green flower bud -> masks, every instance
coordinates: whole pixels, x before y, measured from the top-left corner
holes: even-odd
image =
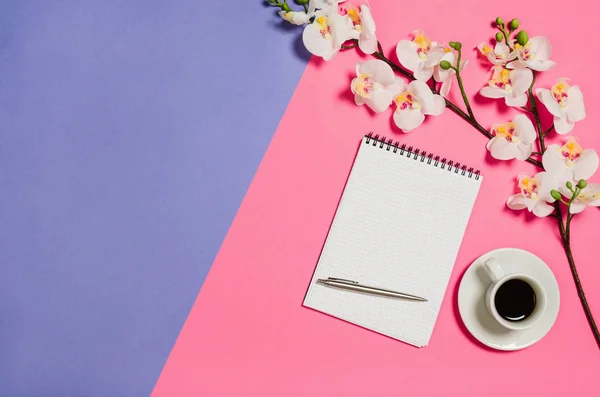
[[[295,0],[295,3],[299,5],[304,5],[309,3],[309,0]]]
[[[561,193],[559,191],[555,190],[551,190],[550,195],[551,193],[552,198],[554,198],[556,200],[560,200],[562,197]]]
[[[443,70],[447,70],[451,68],[452,66],[450,62],[446,60],[442,60],[439,65]]]
[[[566,186],[568,189],[572,189],[573,186],[571,182],[569,181],[566,182]]]
[[[582,189],[586,188],[587,184],[588,183],[584,180],[583,179],[579,180],[579,181],[577,185],[580,189]]]
[[[504,36],[503,35],[501,32],[497,32],[495,36],[495,38],[497,42],[501,42],[502,41]]]
[[[501,17],[497,17],[495,21],[495,22],[497,25],[501,25],[503,23],[503,19]]]
[[[527,32],[523,30],[520,30],[516,36],[517,43],[521,45],[522,46],[526,45],[529,39]]]
[[[459,50],[462,48],[462,44],[459,42],[457,42],[451,41],[449,44],[450,47],[458,51]]]
[[[516,19],[512,19],[509,24],[509,28],[514,31],[514,30],[518,29],[519,25],[519,21]]]

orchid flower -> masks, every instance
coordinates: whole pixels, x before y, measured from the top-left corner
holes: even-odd
[[[578,196],[571,203],[569,207],[569,212],[572,214],[580,213],[584,210],[586,206],[591,206],[600,207],[600,184],[588,183],[586,187],[582,189]],[[561,192],[570,199],[572,198],[573,192],[566,190],[561,189]]]
[[[455,65],[457,56],[450,46],[439,46],[431,50],[434,52],[439,52],[440,57],[437,65],[434,69],[433,78],[434,76],[435,81],[443,83],[442,84],[439,91],[442,97],[446,97],[449,93],[453,81],[453,77],[457,72],[452,68],[445,70],[439,66],[439,63],[443,61],[448,61],[451,65]],[[458,71],[462,72],[466,67],[469,60],[462,60]]]
[[[574,126],[574,123],[582,120],[586,117],[586,113],[582,94],[579,86],[570,86],[567,82],[567,78],[560,78],[557,82],[550,90],[546,89],[537,89],[536,93],[541,102],[545,105],[548,110],[554,117],[554,127],[558,134],[566,134],[571,132]]]
[[[377,113],[383,112],[389,107],[393,99],[393,93],[401,91],[403,87],[403,82],[395,76],[393,71],[390,66],[383,61],[379,60],[372,60],[362,63],[357,63],[356,68],[357,77],[352,80],[351,85],[351,89],[355,96],[355,103],[358,105],[366,105]]]
[[[493,138],[489,140],[486,146],[493,158],[500,160],[508,160],[512,159],[525,160],[531,155],[536,137],[536,131],[530,119],[523,114],[519,114],[511,122],[500,124],[492,125],[492,132]]]
[[[583,149],[574,137],[569,137],[566,143],[561,146],[554,144],[549,146],[543,155],[542,162],[545,170],[550,174],[555,175],[558,179],[560,185],[564,185],[568,181],[577,181],[590,178],[596,171],[599,165],[599,157],[595,150],[591,149]]]
[[[425,115],[432,115],[436,116],[442,114],[445,108],[445,99],[439,95],[432,93],[430,88],[425,82],[417,80],[413,81],[405,87],[404,82],[398,79],[396,83],[390,88],[396,107],[393,117],[395,124],[405,133],[409,132],[421,125],[425,118]]]
[[[553,61],[549,60],[551,53],[551,46],[550,41],[545,37],[541,36],[537,36],[529,39],[525,45],[523,46],[518,43],[514,44],[515,52],[518,58],[518,59],[507,64],[507,68],[513,69],[526,67],[536,71],[547,71],[553,68],[557,64]]]
[[[370,8],[366,5],[361,5],[360,10],[352,4],[347,3],[341,7],[342,15],[345,13],[349,17],[352,22],[354,30],[359,34],[358,43],[360,50],[366,54],[373,54],[377,49],[377,44],[378,42],[375,34],[376,26],[371,13]]]
[[[432,41],[426,36],[422,30],[416,30],[413,32],[415,37],[412,41],[408,40],[401,40],[398,44],[396,50],[397,57],[402,65],[413,72],[414,77],[418,80],[427,81],[432,77],[434,70],[439,64],[444,53],[443,49],[440,51],[437,43]]]
[[[337,13],[337,3],[320,10],[316,11],[314,17],[314,21],[305,27],[302,38],[304,44],[308,51],[314,55],[322,57],[326,61],[332,59],[339,51],[342,45],[346,40],[358,38],[358,34],[353,28],[352,22],[348,16],[343,16]]]
[[[307,12],[293,11],[280,11],[279,14],[282,19],[295,25],[303,25],[307,24],[315,11],[306,13]]]
[[[519,107],[524,106],[527,102],[527,92],[533,81],[533,74],[531,70],[523,68],[510,70],[498,65],[492,67],[493,73],[493,77],[488,81],[488,86],[484,87],[479,91],[481,95],[488,98],[505,98],[505,102],[507,106],[512,106]]]
[[[478,45],[477,47],[481,54],[487,58],[492,64],[497,65],[504,65],[510,58],[511,51],[508,45],[502,42],[497,42],[493,48],[490,44],[484,42]]]
[[[519,210],[526,209],[530,212],[539,217],[544,217],[550,215],[555,208],[547,203],[556,201],[549,192],[556,187],[556,181],[554,177],[546,172],[541,172],[532,177],[522,173],[518,177],[518,186],[520,192],[510,197],[507,201],[507,206],[514,210]]]

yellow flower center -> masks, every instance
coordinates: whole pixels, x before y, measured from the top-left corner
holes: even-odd
[[[377,87],[378,83],[374,82],[370,74],[361,74],[355,78],[352,82],[352,86],[353,92],[364,98],[370,98],[372,93]]]
[[[397,110],[418,109],[420,108],[420,104],[417,102],[415,98],[410,92],[406,91],[399,94],[394,100],[397,107]]]
[[[493,87],[500,88],[510,92],[512,91],[512,83],[510,77],[510,70],[500,67],[494,69],[494,73],[488,84]]]
[[[331,28],[329,24],[328,23],[328,19],[325,15],[321,15],[315,19],[315,23],[319,26],[322,37],[328,40],[331,40]]]
[[[352,22],[354,27],[358,32],[362,31],[362,23],[360,15],[358,8],[354,7],[347,9],[347,14]]]
[[[481,53],[484,55],[486,55],[492,52],[492,48],[488,45],[484,45],[481,50]]]
[[[535,178],[529,177],[524,177],[518,181],[518,186],[524,196],[530,198],[536,198],[539,186],[539,182]]]
[[[514,136],[515,130],[515,126],[514,122],[509,122],[500,125],[496,127],[496,128],[492,130],[492,134],[497,137],[502,138],[510,142],[519,143],[519,137]]]
[[[568,99],[568,91],[570,86],[565,79],[559,79],[559,81],[551,88],[551,92],[553,97],[556,101],[563,109],[566,108]]]
[[[431,40],[426,36],[424,34],[421,30],[418,30],[416,35],[413,41],[417,46],[417,53],[421,59],[424,59],[430,51],[432,46]]]
[[[562,155],[566,162],[567,166],[571,166],[577,162],[583,152],[583,149],[577,142],[574,138],[569,138],[566,144],[563,145],[560,149]]]

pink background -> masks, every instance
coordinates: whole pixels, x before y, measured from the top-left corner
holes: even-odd
[[[449,110],[406,136],[391,123],[392,109],[378,116],[354,105],[348,88],[359,54],[349,50],[328,63],[313,59],[306,70],[154,390],[153,396],[327,396],[348,395],[491,396],[595,396],[600,395],[600,354],[586,321],[558,238],[554,219],[534,219],[524,213],[514,213],[505,207],[506,198],[514,191],[516,173],[535,170],[527,163],[491,161],[485,149],[486,139]],[[370,130],[481,169],[485,178],[455,266],[430,345],[421,350],[302,307],[301,304],[361,137]],[[453,1],[416,2],[374,0],[370,2],[384,49],[392,55],[396,42],[418,27],[435,40],[461,40],[471,61],[463,76],[478,118],[483,125],[510,120],[519,110],[505,110],[503,103],[483,100],[475,94],[489,79],[488,66],[469,49],[495,34],[489,23],[498,15],[508,18],[517,15],[531,36],[546,35],[552,41],[557,67],[539,78],[537,87],[550,86],[556,78],[566,76],[582,87],[589,116],[574,129],[583,146],[600,148],[598,103],[600,96],[597,80],[597,9],[591,0],[569,7],[542,1],[505,1],[501,2]],[[561,309],[555,326],[541,342],[526,350],[506,353],[489,350],[474,340],[463,327],[455,304],[459,279],[472,260],[487,251],[502,247],[518,247],[532,252],[546,261],[556,275],[561,291]],[[575,218],[573,250],[593,313],[600,321],[600,271],[596,256],[597,233],[600,211],[588,208],[583,215]]]

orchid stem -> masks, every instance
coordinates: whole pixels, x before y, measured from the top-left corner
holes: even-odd
[[[458,52],[457,63],[454,68],[456,75],[457,80],[462,97],[468,112],[470,118],[475,122],[475,118],[471,106],[469,102],[468,97],[465,91],[461,75],[460,74],[460,68],[462,53],[460,48],[456,51]]]
[[[500,27],[499,25],[498,28],[502,33],[504,37],[506,44],[509,48],[511,48],[511,44],[510,46],[508,35],[505,29],[505,26],[503,22]]]
[[[570,241],[571,223],[573,216],[569,210],[566,221],[566,226],[563,225],[561,208],[559,203],[555,201],[555,206],[558,222],[559,230],[563,244],[563,246],[576,287],[583,308],[589,325],[599,348],[600,348],[600,332],[597,326],[589,306],[576,268],[571,249]]]
[[[525,106],[522,106],[521,109],[526,111],[532,113],[532,110],[529,108]]]
[[[552,124],[550,128],[543,134],[543,137],[546,137],[554,128],[554,124]]]
[[[304,12],[307,13],[308,13],[308,8],[307,4],[303,4]]]
[[[536,77],[535,71],[533,73],[533,79],[531,84],[528,90],[528,94],[532,112],[534,116],[536,123],[537,130],[539,138],[540,147],[542,154],[546,151],[544,140],[545,135],[542,129],[540,117],[537,108],[535,97],[533,94],[533,87],[535,83]]]

